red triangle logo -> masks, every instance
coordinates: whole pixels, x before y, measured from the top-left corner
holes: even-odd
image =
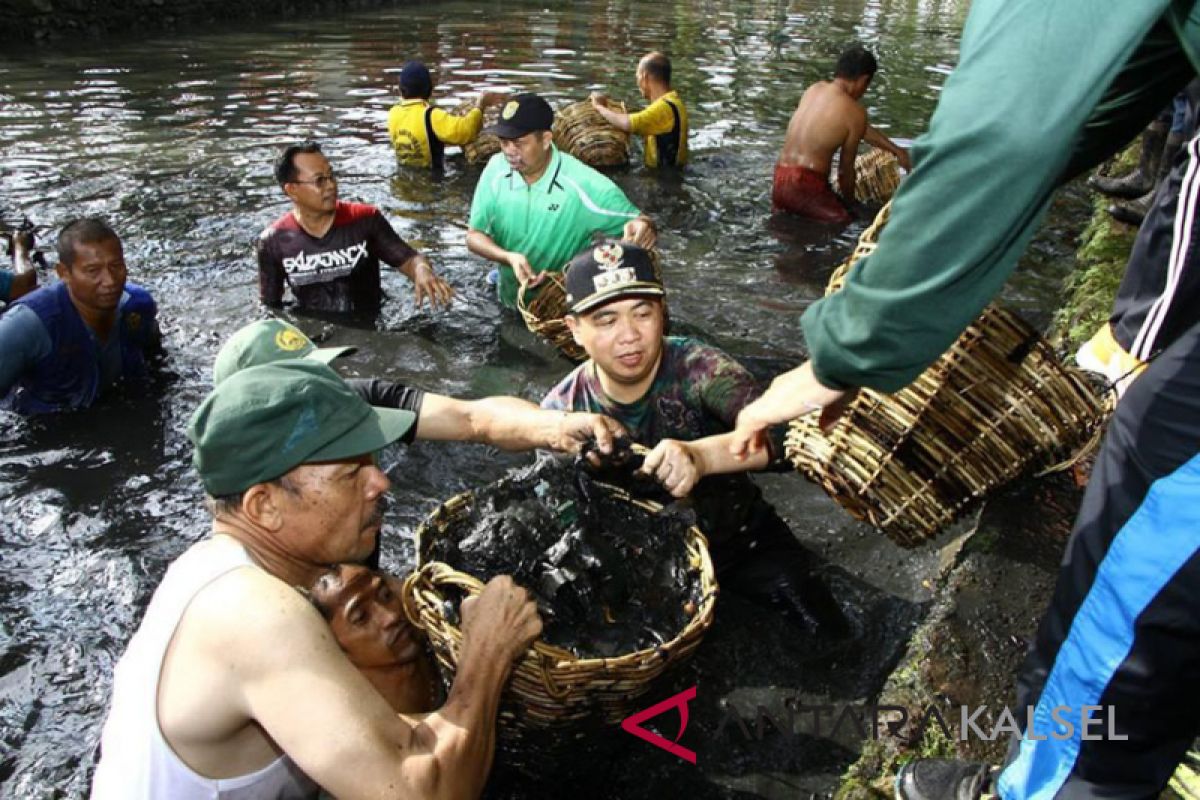
[[[623,730],[692,764],[696,764],[697,760],[696,753],[682,746],[677,743],[685,731],[689,722],[688,702],[696,697],[698,689],[694,686],[623,720],[621,726]],[[669,741],[658,734],[640,726],[646,721],[676,707],[680,710],[680,727],[674,741]]]

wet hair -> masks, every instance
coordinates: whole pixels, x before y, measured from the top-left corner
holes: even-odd
[[[56,245],[58,261],[70,268],[74,262],[76,255],[76,248],[77,244],[95,243],[112,239],[119,242],[119,238],[113,230],[103,219],[96,217],[74,219],[63,227],[58,236]]]
[[[304,588],[298,587],[327,622],[331,622],[334,614],[334,607],[326,602],[317,587],[336,578],[340,569],[335,565],[325,570],[315,579],[310,587]]]
[[[245,495],[245,491],[220,496],[206,495],[205,503],[211,515],[215,518],[222,516],[231,516],[239,512]],[[285,475],[276,479],[262,482],[268,484],[275,485],[294,495],[298,495],[301,490]]]
[[[835,70],[835,76],[853,80],[862,76],[873,77],[877,70],[877,61],[874,55],[860,44],[854,44],[844,50],[839,56]]]
[[[671,63],[669,58],[660,52],[655,51],[645,56],[640,65],[645,75],[650,78],[669,86],[671,81]]]
[[[301,143],[290,145],[281,152],[274,165],[274,174],[277,182],[281,187],[296,180],[298,176],[297,169],[295,165],[295,157],[299,154],[323,154],[319,144],[314,141],[309,140]]]

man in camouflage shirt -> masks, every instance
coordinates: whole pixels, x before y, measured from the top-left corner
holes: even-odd
[[[729,355],[694,339],[664,336],[664,290],[647,252],[626,242],[611,242],[583,251],[568,266],[566,281],[570,310],[565,322],[591,358],[567,376],[541,401],[544,408],[605,414],[622,423],[634,441],[652,448],[642,467],[676,497],[692,494],[700,528],[709,540],[721,588],[777,610],[797,626],[814,633],[839,634],[845,631],[845,619],[826,587],[814,574],[815,559],[804,549],[744,471],[782,467],[782,428],[770,451],[741,462],[729,455],[727,437],[741,408],[759,396],[761,389],[749,372]]]

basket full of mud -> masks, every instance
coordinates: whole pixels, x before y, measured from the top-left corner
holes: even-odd
[[[630,135],[610,124],[595,110],[590,99],[566,105],[556,112],[552,130],[554,142],[559,149],[592,166],[618,166],[628,164]],[[626,113],[625,104],[606,98],[603,102],[611,110]]]
[[[945,354],[908,386],[890,396],[864,388],[830,429],[822,431],[814,414],[792,421],[787,438],[787,453],[796,468],[819,485],[851,514],[877,527],[902,546],[914,546],[935,535],[992,490],[1023,473],[1048,466],[1091,438],[1104,417],[1104,404],[1082,372],[1062,364],[1045,340],[1016,314],[992,304],[972,323]],[[849,271],[874,250],[890,212],[889,203],[863,235],[852,256],[831,277],[827,295],[840,290]]]
[[[637,700],[654,680],[689,657],[712,623],[716,594],[715,576],[705,540],[688,513],[680,513],[585,476],[568,462],[546,458],[485,488],[455,496],[433,512],[417,531],[420,566],[406,582],[405,605],[409,618],[425,631],[445,679],[453,678],[462,637],[456,610],[461,599],[479,591],[489,578],[508,573],[535,597],[544,622],[543,634],[517,662],[502,700],[501,727],[536,732],[587,719],[613,725],[638,708]]]

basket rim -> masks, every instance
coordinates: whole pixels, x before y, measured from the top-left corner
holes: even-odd
[[[686,530],[686,544],[698,553],[701,584],[711,583],[711,590],[703,593],[692,616],[676,635],[662,644],[608,657],[581,657],[567,650],[536,639],[517,662],[530,662],[551,682],[555,681],[551,672],[568,669],[575,673],[588,668],[604,671],[640,662],[648,656],[668,656],[710,627],[714,619],[715,605],[719,590],[706,536],[694,524]],[[429,561],[418,565],[404,582],[404,609],[410,623],[429,634],[421,620],[417,584],[425,581],[435,592],[440,585],[456,585],[467,590],[473,596],[483,589],[484,584],[476,578],[441,561]],[[474,490],[467,490],[451,497],[433,510],[417,528],[417,558],[421,560],[421,543],[426,531],[451,503],[464,504],[474,502]],[[633,497],[619,487],[598,481],[598,485],[610,491],[619,499],[641,507],[652,513],[659,513],[665,506],[654,501]],[[462,626],[445,622],[452,638],[461,644]]]

